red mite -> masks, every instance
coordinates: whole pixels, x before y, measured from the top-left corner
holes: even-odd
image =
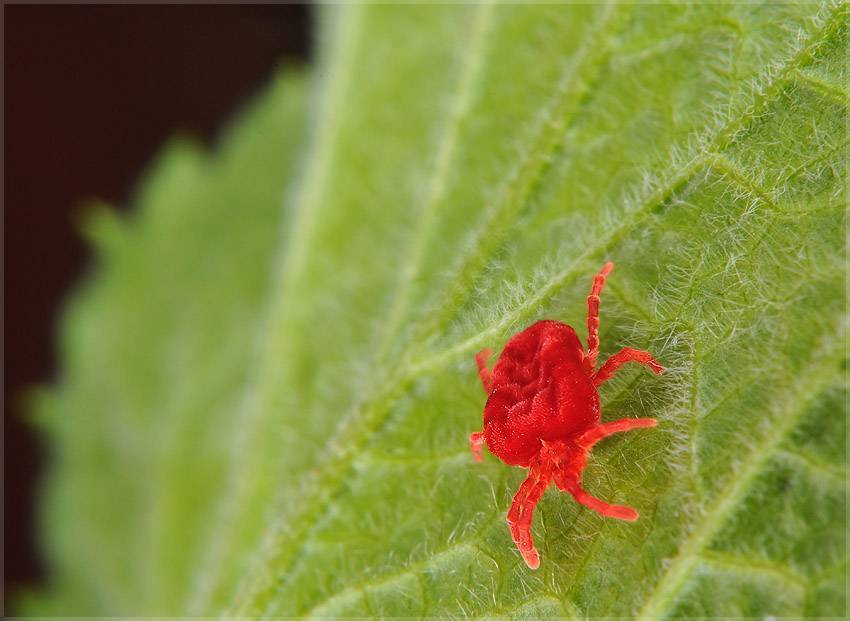
[[[484,410],[484,431],[470,434],[470,445],[476,461],[481,461],[481,450],[485,439],[489,450],[507,464],[528,468],[528,475],[515,495],[507,517],[512,538],[529,568],[536,569],[541,564],[531,536],[533,510],[552,480],[560,490],[569,492],[577,501],[604,516],[633,521],[638,518],[638,511],[626,506],[612,505],[590,495],[581,487],[582,475],[592,447],[602,439],[612,434],[638,428],[656,426],[656,420],[651,418],[622,419],[601,425],[598,387],[613,376],[620,366],[627,362],[639,362],[659,375],[664,369],[648,352],[626,347],[609,358],[599,369],[595,370],[598,355],[599,297],[613,264],[609,261],[596,276],[588,299],[588,339],[586,353],[573,327],[557,321],[547,320],[539,321],[511,338],[502,352],[492,372],[486,364],[492,353],[488,348],[483,350],[475,357],[480,377],[488,397]]]

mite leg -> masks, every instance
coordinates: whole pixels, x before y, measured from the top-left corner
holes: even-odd
[[[598,352],[599,341],[598,336],[600,295],[605,283],[607,276],[613,268],[613,263],[607,262],[595,277],[590,294],[587,298],[587,305],[588,309],[587,322],[588,335],[587,340],[587,354],[585,359],[591,371],[595,368]]]
[[[476,462],[482,462],[482,448],[485,440],[483,431],[479,432],[474,432],[469,436],[470,448]]]
[[[492,372],[487,366],[487,361],[492,354],[492,350],[485,348],[478,353],[475,358],[481,380],[485,391],[489,394],[492,387],[493,379]]]
[[[587,493],[581,486],[579,481],[570,479],[565,481],[557,481],[559,488],[570,493],[574,497],[576,501],[604,516],[615,518],[627,521],[634,521],[638,519],[639,515],[637,511],[631,507],[620,505],[612,505],[601,500]]]
[[[633,419],[622,419],[604,424],[598,425],[585,433],[579,438],[579,443],[583,448],[588,449],[602,439],[613,434],[639,428],[653,427],[657,425],[657,420],[650,418],[637,418]]]
[[[548,486],[550,482],[550,475],[531,467],[527,477],[515,495],[510,509],[507,515],[507,519],[512,538],[528,567],[532,569],[538,568],[540,563],[539,555],[534,545],[531,533],[531,526],[534,509]]]
[[[594,382],[597,387],[612,377],[622,364],[629,362],[636,362],[647,367],[656,374],[662,373],[664,369],[653,357],[649,352],[626,347],[610,357],[606,361],[598,371],[595,376]]]
[[[570,473],[556,473],[555,478],[556,485],[562,490],[570,493],[576,501],[604,516],[630,521],[638,520],[639,514],[635,509],[627,506],[609,504],[591,495],[581,487],[580,476],[571,471]],[[639,418],[635,419],[621,419],[610,423],[599,425],[585,433],[577,440],[583,450],[589,451],[592,446],[603,438],[616,433],[638,428],[655,427],[657,423],[656,419],[646,418]]]

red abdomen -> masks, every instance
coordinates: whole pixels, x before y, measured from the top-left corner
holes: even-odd
[[[538,322],[511,338],[503,350],[493,370],[493,382],[484,411],[484,433],[489,450],[508,464],[526,466],[539,450],[543,441],[565,440],[578,435],[598,423],[600,407],[598,393],[591,377],[583,364],[583,348],[573,328],[561,322],[547,320]]]

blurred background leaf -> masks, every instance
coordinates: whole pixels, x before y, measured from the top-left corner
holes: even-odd
[[[279,77],[209,155],[180,141],[165,148],[126,221],[99,207],[85,226],[99,253],[98,267],[74,298],[62,323],[62,380],[34,398],[35,417],[52,445],[52,466],[43,501],[43,529],[53,568],[50,591],[26,601],[29,612],[65,614],[335,616],[842,616],[845,611],[845,371],[846,5],[343,6],[323,12],[313,100],[300,74]],[[524,472],[491,459],[472,464],[467,435],[480,427],[484,399],[471,357],[543,316],[583,326],[584,300],[593,274],[607,258],[617,263],[602,300],[602,355],[626,345],[651,350],[670,371],[659,379],[632,368],[602,388],[603,417],[656,416],[659,428],[601,442],[585,477],[586,487],[605,499],[636,506],[642,519],[630,524],[602,518],[550,489],[533,522],[543,565],[529,572],[510,541],[503,516]]]

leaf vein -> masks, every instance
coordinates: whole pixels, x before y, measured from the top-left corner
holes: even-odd
[[[400,280],[397,286],[396,294],[388,315],[385,332],[378,359],[383,358],[410,303],[411,288],[420,268],[426,245],[433,228],[436,211],[445,194],[451,163],[455,157],[458,139],[463,122],[469,115],[477,89],[485,55],[484,50],[492,31],[490,25],[495,4],[489,1],[478,4],[467,52],[460,71],[456,96],[452,105],[434,161],[431,178],[428,184],[423,206],[420,210],[419,219],[416,229],[417,233],[411,245],[411,251],[400,271]]]
[[[722,528],[748,492],[765,465],[774,454],[805,412],[808,405],[835,377],[836,360],[824,357],[815,352],[815,357],[820,364],[812,364],[794,392],[798,399],[789,398],[784,401],[791,404],[784,413],[779,415],[772,428],[760,443],[747,453],[736,469],[734,477],[729,485],[719,493],[711,506],[702,514],[701,521],[682,543],[678,553],[672,560],[646,599],[637,617],[642,618],[660,618],[674,599],[679,588],[686,580],[705,548]],[[834,343],[834,334],[826,341]]]
[[[642,219],[652,207],[661,202],[680,185],[695,175],[706,162],[705,157],[698,152],[674,173],[666,175],[658,185],[638,207],[627,213],[622,224],[610,231],[534,294],[528,302],[522,304],[492,325],[454,346],[413,363],[401,366],[386,388],[370,401],[382,407],[416,376],[435,370],[457,358],[536,310],[568,280],[576,275],[579,265],[594,253],[614,243]],[[724,150],[743,126],[757,117],[757,113],[771,101],[779,88],[790,80],[791,74],[818,42],[813,35],[808,41],[804,39],[793,48],[790,58],[776,66],[769,66],[746,97],[752,97],[753,103],[741,102],[721,123],[693,141],[697,145],[704,145],[701,150]],[[329,446],[346,447],[340,458],[331,460],[316,476],[316,481],[333,482],[338,480],[352,459],[354,443],[344,440],[348,435],[360,439],[366,429],[381,429],[381,412],[368,404],[356,410],[364,428],[358,429],[355,420],[348,420],[333,437]],[[311,494],[306,507],[302,512],[301,527],[291,528],[286,532],[304,532],[304,519],[314,514],[324,498],[324,493]],[[291,562],[295,550],[276,541],[282,536],[281,526],[272,530],[271,539],[264,548],[282,551],[281,557]],[[266,587],[260,586],[260,591],[244,597],[237,597],[232,610],[241,610],[263,595]],[[818,32],[822,32],[831,25],[829,12]],[[283,537],[297,543],[298,537]]]
[[[230,458],[231,466],[220,501],[214,511],[202,553],[185,608],[187,615],[196,616],[204,612],[218,582],[228,539],[226,534],[233,526],[245,477],[244,469],[245,455],[249,454],[249,443],[259,422],[259,408],[257,403],[260,381],[255,374],[246,374],[246,383],[239,407],[241,423],[235,424],[238,430]],[[307,220],[308,205],[317,200],[317,194],[326,185],[322,181],[327,174],[334,137],[337,114],[333,108],[349,85],[346,77],[354,73],[345,67],[357,56],[352,49],[360,41],[361,10],[354,7],[345,7],[351,14],[347,19],[340,14],[334,26],[340,29],[336,46],[329,58],[329,69],[322,99],[326,108],[319,113],[324,117],[311,148],[313,156],[308,158],[310,166],[297,191],[295,221],[292,228],[308,229],[311,224]],[[283,292],[294,277],[298,254],[306,251],[298,246],[306,235],[296,233],[293,237],[297,244],[284,244],[278,264],[280,268],[276,275],[269,295],[264,302],[264,316],[257,330],[252,367],[260,368],[266,359],[268,338],[273,326],[273,319],[283,298]]]

